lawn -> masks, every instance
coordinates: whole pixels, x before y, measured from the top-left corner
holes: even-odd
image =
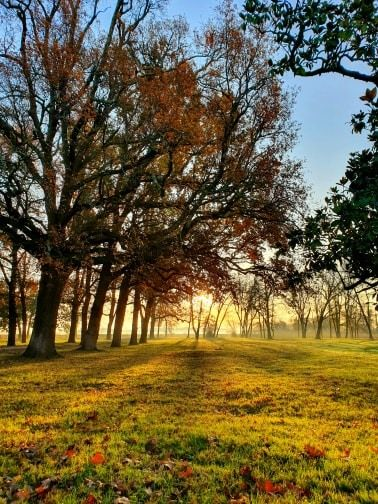
[[[19,501],[67,504],[72,503],[193,503],[206,504],[229,503],[378,503],[378,466],[377,419],[378,346],[376,342],[335,340],[311,341],[257,341],[236,339],[195,342],[191,339],[159,340],[144,346],[109,349],[103,344],[101,352],[85,353],[76,351],[69,345],[60,345],[61,358],[46,362],[30,362],[19,357],[19,350],[0,349],[0,503]]]

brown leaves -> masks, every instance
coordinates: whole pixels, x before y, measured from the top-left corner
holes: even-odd
[[[15,494],[14,497],[17,501],[27,501],[29,500],[31,496],[31,491],[27,488],[26,488],[18,490]]]
[[[179,477],[183,479],[185,479],[191,477],[193,474],[193,469],[189,466],[184,465],[182,469],[178,474]]]
[[[48,478],[44,480],[35,488],[35,492],[38,498],[44,498],[52,489],[56,484],[57,480],[52,478]]]
[[[306,455],[310,458],[316,459],[321,458],[325,456],[325,451],[322,449],[315,447],[311,445],[305,445],[304,447],[304,451]]]
[[[98,502],[96,498],[93,494],[89,494],[83,504],[97,504],[97,502]]]
[[[105,458],[103,454],[99,452],[96,452],[95,454],[90,457],[90,463],[94,464],[95,465],[100,465],[105,463]]]
[[[291,482],[275,483],[269,479],[261,479],[255,478],[252,474],[251,468],[248,466],[244,466],[240,468],[239,474],[243,477],[243,490],[247,490],[249,491],[254,490],[260,493],[271,495],[283,495],[289,491],[295,493],[297,497],[308,497],[310,494],[309,490],[302,488]],[[233,503],[243,502],[236,499],[230,499]]]
[[[348,459],[350,458],[350,454],[351,452],[350,448],[345,448],[341,453],[340,458],[344,459]]]
[[[372,102],[375,98],[377,94],[377,88],[375,87],[371,89],[366,88],[365,95],[364,95],[359,98],[363,101]]]

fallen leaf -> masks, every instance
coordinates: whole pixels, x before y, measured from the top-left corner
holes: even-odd
[[[282,495],[285,493],[286,489],[283,485],[280,484],[276,484],[269,480],[266,480],[262,481],[257,481],[256,484],[257,489],[261,492],[271,494],[278,495]]]
[[[350,448],[345,448],[342,452],[340,456],[341,458],[345,459],[349,459],[350,457],[350,452],[351,452]]]
[[[178,474],[179,477],[184,479],[192,476],[193,474],[193,469],[189,466],[185,466],[182,471],[181,470]]]
[[[18,490],[14,496],[17,500],[21,501],[25,501],[29,499],[30,499],[31,493],[29,489],[20,489],[22,490]]]
[[[90,462],[95,465],[100,465],[105,463],[105,458],[103,454],[99,452],[96,452],[95,454],[90,457]]]
[[[96,498],[93,494],[89,494],[83,504],[96,504],[98,502]]]
[[[325,451],[316,447],[309,445],[305,445],[304,448],[305,454],[310,458],[320,458],[325,456]]]
[[[89,414],[88,415],[86,419],[86,421],[93,421],[98,419],[98,411],[94,411]]]
[[[369,449],[376,454],[378,454],[378,447],[370,446],[369,445]]]
[[[48,492],[52,489],[52,487],[56,481],[57,480],[55,480],[51,478],[47,478],[40,483],[40,485],[35,488],[35,492],[37,496],[37,497],[42,498],[46,496]]]
[[[76,454],[75,450],[73,448],[69,448],[65,451],[64,456],[68,458],[73,458]]]

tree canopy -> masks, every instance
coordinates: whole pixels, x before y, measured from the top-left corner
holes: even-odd
[[[372,0],[366,1],[344,0],[340,2],[312,0],[290,2],[279,0],[267,2],[259,0],[247,0],[242,16],[246,25],[252,24],[264,33],[269,33],[282,51],[275,61],[271,61],[272,71],[279,74],[290,71],[297,75],[307,77],[333,72],[374,85],[378,85],[378,21],[377,4]],[[367,130],[370,146],[359,153],[351,154],[345,175],[337,186],[332,188],[324,206],[308,219],[304,230],[295,233],[292,237],[292,244],[304,244],[308,252],[310,266],[315,269],[336,269],[343,273],[343,280],[347,288],[353,288],[357,286],[376,287],[378,283],[378,205],[377,201],[378,187],[378,135],[377,130],[378,114],[377,87],[368,87],[361,98],[366,104],[366,109],[352,117],[353,129],[357,134]]]

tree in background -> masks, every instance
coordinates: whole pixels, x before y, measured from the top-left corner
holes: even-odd
[[[378,162],[378,110],[377,91],[378,77],[378,16],[376,2],[372,0],[343,0],[339,2],[319,0],[300,0],[293,3],[281,0],[247,0],[244,5],[242,16],[246,25],[252,24],[265,33],[270,33],[282,51],[276,60],[270,62],[274,73],[282,74],[288,70],[299,76],[308,77],[332,72],[370,84],[362,98],[368,109],[353,116],[352,123],[354,132],[367,130],[370,147],[359,153],[351,154],[345,175],[325,200],[325,205],[309,218],[304,229],[293,236],[293,244],[302,243],[309,253],[309,264],[314,270],[331,269],[349,273],[350,282],[344,285],[349,289],[359,286],[363,288],[376,288],[378,284],[378,184],[377,166]]]

